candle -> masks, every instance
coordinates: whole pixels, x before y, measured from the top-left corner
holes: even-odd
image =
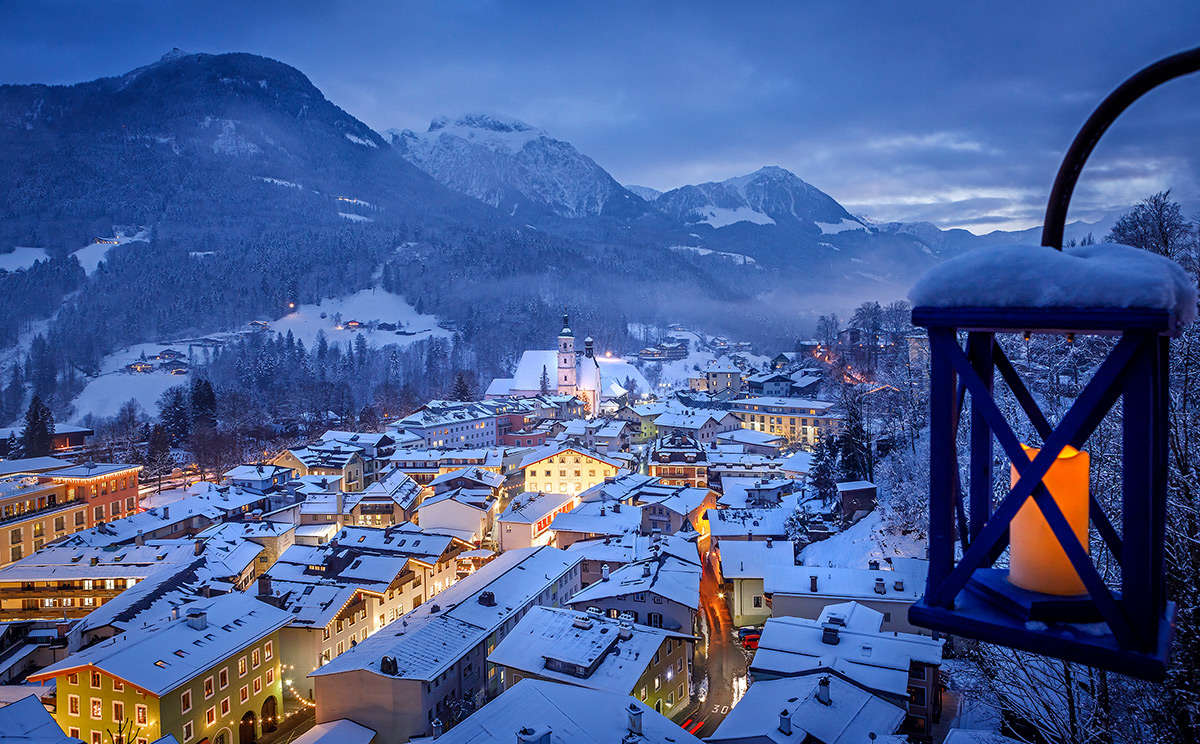
[[[1031,495],[1010,523],[1010,560],[1009,581],[1024,589],[1052,595],[1067,596],[1085,594],[1087,590]],[[1088,548],[1089,501],[1089,454],[1067,446],[1057,457],[1042,481],[1068,522],[1073,533],[1086,552]],[[1022,445],[1027,456],[1033,461],[1040,450]],[[1015,486],[1019,476],[1014,466],[1011,471],[1011,482]]]

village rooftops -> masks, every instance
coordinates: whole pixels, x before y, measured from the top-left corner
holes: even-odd
[[[720,567],[722,576],[726,579],[756,578],[763,579],[767,576],[788,571],[794,566],[794,545],[791,541],[775,540],[771,541],[727,540],[719,543]]]
[[[538,606],[532,608],[488,656],[488,661],[528,674],[608,692],[629,694],[666,638],[693,640],[691,636],[651,627],[616,620],[588,612]]]
[[[913,661],[936,666],[942,662],[943,641],[916,634],[881,630],[883,614],[856,601],[825,606],[817,620],[795,617],[768,618],[763,628],[758,648],[751,665],[751,672],[759,676],[797,676],[820,670],[832,671],[873,691],[886,692],[904,698],[907,694],[910,667]]]
[[[425,507],[450,500],[484,512],[489,511],[495,506],[496,500],[493,491],[487,488],[456,488],[441,491],[426,498],[421,502],[418,512]]]
[[[629,501],[638,490],[655,486],[661,481],[656,477],[633,472],[629,472],[617,476],[584,490],[579,494],[581,501],[609,500]]]
[[[72,465],[70,461],[52,457],[46,456],[0,461],[0,477],[17,474],[34,474],[63,469]]]
[[[116,548],[80,546],[54,545],[45,547],[31,555],[0,568],[0,583],[21,582],[126,579],[141,580],[166,565],[184,566],[195,560],[195,548],[191,542],[172,541],[162,545],[129,545]]]
[[[429,681],[437,677],[469,651],[481,643],[516,612],[576,567],[580,557],[554,548],[544,546],[507,551],[413,610],[389,624],[308,676],[312,677],[365,669],[381,676]],[[398,671],[393,675],[381,671],[383,656],[395,657]]]
[[[609,578],[598,581],[584,588],[569,600],[570,605],[582,605],[599,600],[649,592],[695,610],[699,608],[699,589],[701,578],[701,569],[697,564],[666,555],[623,565],[610,573]]]
[[[701,740],[682,729],[676,724],[629,695],[628,691],[615,693],[543,680],[524,679],[436,739],[438,744],[512,744],[519,732],[546,734],[545,744],[701,744]],[[433,739],[421,739],[419,744],[430,744]]]
[[[764,593],[769,594],[800,595],[814,594],[848,600],[885,601],[912,603],[920,599],[925,587],[925,574],[921,567],[925,561],[909,561],[891,571],[875,569],[840,568],[813,566],[792,566],[784,570],[773,571],[764,576]]]
[[[441,474],[433,479],[428,485],[434,488],[460,478],[470,480],[492,489],[498,488],[503,485],[505,477],[493,471],[483,469],[476,466],[468,466]]]
[[[823,744],[865,744],[894,733],[905,717],[904,710],[861,688],[834,675],[812,675],[755,682],[707,741],[712,744],[754,741],[787,744],[819,741]],[[787,732],[780,730],[786,724]]]
[[[44,476],[58,480],[88,480],[96,478],[106,477],[124,473],[140,471],[143,466],[134,464],[102,463],[87,462],[45,472]]]
[[[535,524],[540,520],[575,499],[570,494],[541,493],[525,492],[513,498],[497,520],[501,522]]]
[[[787,534],[786,521],[795,512],[798,499],[797,494],[786,494],[777,506],[731,508],[708,511],[711,536],[718,538],[757,537],[780,537]]]
[[[143,579],[102,604],[83,618],[72,632],[86,633],[106,626],[121,631],[137,625],[168,618],[175,609],[204,598],[201,593],[203,587],[216,580],[208,564],[208,557],[195,555],[191,563],[176,563],[158,566]]]
[[[424,530],[417,525],[407,522],[403,522],[383,528],[345,526],[335,535],[327,548],[331,549],[336,546],[353,548],[359,551],[369,551],[381,554],[402,555],[410,557],[431,566],[441,559],[455,542],[455,538],[446,535]]]
[[[618,501],[605,501],[582,501],[570,511],[555,516],[550,525],[550,530],[573,532],[596,535],[617,535],[637,530],[642,522],[641,508],[636,506],[623,505]]]
[[[29,687],[27,694],[15,702],[0,706],[0,740],[9,744],[77,744],[80,740],[66,735],[37,696],[38,690]]]
[[[748,429],[741,428],[717,434],[717,442],[757,446],[782,446],[786,440],[784,436]]]
[[[179,618],[148,623],[145,627],[133,628],[98,644],[77,652],[29,677],[29,681],[42,681],[75,671],[90,668],[100,669],[139,690],[158,696],[162,696],[242,649],[283,627],[288,621],[288,613],[261,602],[248,595],[237,592],[190,604]]]
[[[822,416],[837,404],[833,402],[811,399],[783,397],[768,397],[741,398],[734,402],[734,410],[748,412],[786,412],[795,415],[813,415]]]
[[[519,468],[523,469],[547,459],[566,452],[573,452],[579,455],[619,468],[624,467],[624,462],[580,446],[561,444],[555,444],[536,448],[525,455],[521,461]]]
[[[664,555],[700,566],[699,556],[695,541],[679,535],[641,535],[634,533],[627,533],[619,536],[588,539],[574,542],[565,550],[578,553],[584,560],[609,563],[614,566]]]
[[[249,481],[264,481],[279,477],[288,478],[292,472],[290,468],[269,464],[242,464],[234,467],[222,474],[222,478],[228,481],[238,480]]]

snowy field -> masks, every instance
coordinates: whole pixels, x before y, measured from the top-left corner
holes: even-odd
[[[47,260],[51,257],[44,249],[32,247],[16,247],[11,253],[0,253],[0,270],[15,271],[31,267],[36,261]]]
[[[344,346],[351,344],[360,332],[371,346],[381,346],[392,344],[406,345],[417,341],[435,337],[449,338],[451,334],[438,326],[436,316],[418,314],[402,297],[379,289],[367,289],[342,298],[326,299],[316,305],[301,305],[293,312],[270,324],[270,331],[284,334],[290,331],[309,348],[315,342],[318,332],[324,330],[329,343],[337,342]],[[344,326],[351,321],[357,321],[365,326],[383,322],[397,325],[399,331],[363,328],[353,329]],[[338,320],[343,326],[338,329]]]
[[[106,356],[101,363],[101,374],[88,383],[73,402],[75,410],[71,421],[78,422],[89,413],[106,418],[115,415],[123,404],[130,399],[136,400],[145,412],[152,415],[157,412],[157,401],[164,391],[172,386],[190,384],[190,375],[175,375],[161,371],[145,373],[128,373],[124,371],[124,366],[144,356],[151,357],[167,347],[186,354],[188,344],[151,343],[135,345]]]
[[[806,546],[800,553],[800,560],[803,565],[854,568],[867,568],[869,560],[902,557],[926,558],[926,543],[913,537],[898,534],[882,521],[880,510],[876,509],[851,527],[826,539]]]
[[[92,275],[109,250],[130,242],[139,241],[149,241],[149,235],[147,231],[143,230],[131,235],[123,231],[117,231],[114,236],[117,244],[94,242],[85,247],[75,251],[73,253],[89,277]]]

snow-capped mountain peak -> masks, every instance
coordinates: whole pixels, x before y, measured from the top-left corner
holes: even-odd
[[[425,132],[387,130],[385,134],[402,156],[450,188],[472,196],[511,214],[548,211],[559,216],[574,217],[644,210],[644,202],[623,188],[602,168],[567,142],[553,138],[546,131],[513,118],[484,113],[473,113],[454,118],[440,117],[433,120]]]

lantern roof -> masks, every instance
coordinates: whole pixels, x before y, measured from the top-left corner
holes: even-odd
[[[1102,310],[1091,322],[1098,323],[1107,313],[1113,320],[1113,329],[1128,328],[1129,319],[1140,315],[1148,325],[1163,325],[1158,330],[1173,334],[1196,318],[1197,293],[1195,285],[1184,269],[1170,259],[1144,250],[1111,242],[1067,247],[1060,251],[1047,246],[1015,245],[973,250],[929,269],[910,290],[909,297],[915,307],[946,310],[968,308],[976,311],[1003,310],[1007,313],[996,317],[1043,316],[1052,311]],[[1015,322],[1012,327],[1047,328],[1041,322]]]

